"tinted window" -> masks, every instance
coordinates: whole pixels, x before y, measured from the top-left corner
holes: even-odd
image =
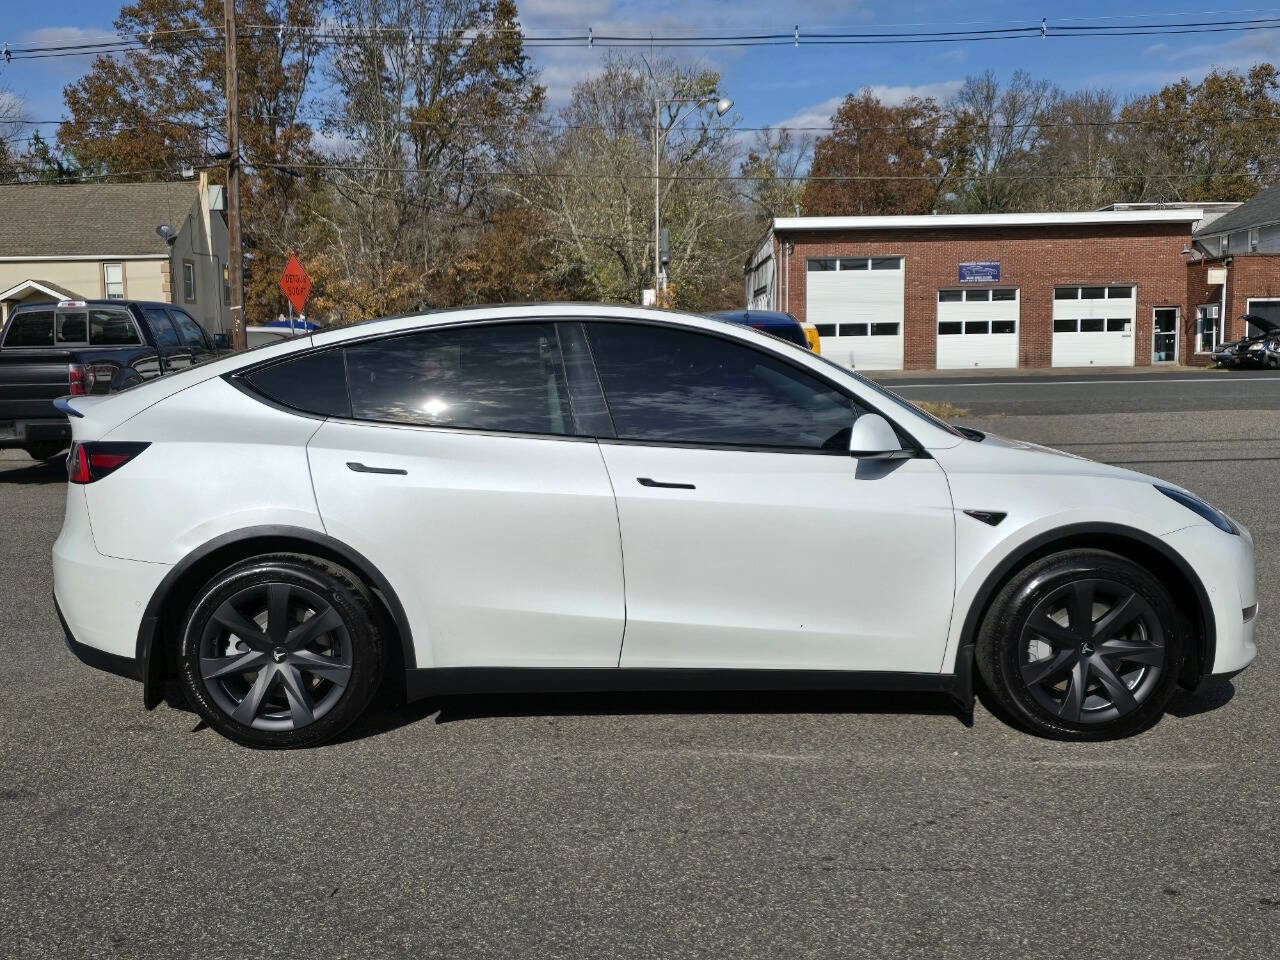
[[[853,324],[840,324],[840,336],[848,337],[849,336],[867,336],[867,323],[855,323]]]
[[[1011,320],[997,320],[991,322],[991,332],[994,334],[1010,334],[1015,333],[1015,321]]]
[[[812,259],[807,262],[807,269],[809,272],[830,271],[836,270],[837,261],[834,259]]]
[[[52,346],[54,342],[54,312],[50,311],[34,311],[15,314],[11,319],[5,342],[5,347],[31,347]]]
[[[356,418],[416,424],[518,432],[568,434],[573,430],[556,333],[552,324],[493,325],[428,331],[346,347],[352,413]]]
[[[858,258],[854,259],[840,259],[839,264],[840,271],[861,270],[866,270],[868,267],[868,261],[863,258]]]
[[[965,334],[987,334],[989,331],[989,325],[988,321],[965,321]]]
[[[1079,287],[1059,287],[1055,289],[1055,299],[1060,300],[1071,300],[1078,299]]]
[[[351,416],[342,350],[332,349],[318,352],[309,352],[250,372],[244,379],[249,386],[269,399],[281,404],[304,412],[328,416]]]
[[[938,325],[938,331],[939,335],[953,335],[960,334],[962,329],[962,324],[959,322],[940,322]]]
[[[130,315],[126,311],[110,310],[91,310],[88,316],[89,336],[89,344],[102,346],[121,345],[136,345],[141,343],[141,339]]]
[[[895,257],[893,258],[875,258],[871,260],[871,270],[896,270],[900,269],[900,259]]]
[[[1102,332],[1104,329],[1104,321],[1100,318],[1082,318],[1080,321],[1080,332]]]
[[[993,289],[991,292],[991,297],[993,301],[1012,301],[1016,299],[1016,290],[1012,288],[1006,288],[1004,289]]]
[[[1106,288],[1102,287],[1084,287],[1081,291],[1081,299],[1104,299]]]
[[[899,324],[895,322],[881,322],[871,324],[871,334],[874,336],[896,336],[899,331]]]
[[[60,312],[56,315],[55,324],[55,338],[58,343],[84,343],[86,339],[87,324],[88,314],[81,312],[70,313]]]
[[[1109,332],[1122,332],[1128,329],[1130,321],[1126,319],[1112,318],[1106,320],[1106,330]]]
[[[990,292],[984,289],[982,290],[969,290],[965,291],[965,300],[968,302],[985,302],[990,300]]]
[[[1073,332],[1077,332],[1077,320],[1073,319],[1055,319],[1053,322],[1053,329],[1055,333]]]
[[[688,443],[846,451],[855,410],[851,400],[815,377],[768,353],[716,337],[656,326],[602,322],[587,324],[590,342],[619,438]]]
[[[1122,286],[1112,287],[1107,288],[1107,292],[1108,298],[1117,299],[1130,299],[1132,296],[1132,287]]]
[[[170,314],[184,344],[194,350],[203,350],[209,347],[203,329],[196,321],[183,311],[173,309]]]
[[[949,289],[947,290],[940,290],[938,294],[938,302],[961,302],[963,291],[959,290]]]
[[[164,310],[156,308],[148,308],[143,311],[148,326],[159,348],[170,348],[179,346],[180,342],[177,333]]]

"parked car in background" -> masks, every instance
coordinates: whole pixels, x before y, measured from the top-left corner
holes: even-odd
[[[1230,368],[1241,367],[1259,367],[1267,365],[1266,352],[1266,344],[1275,340],[1275,335],[1280,333],[1280,324],[1255,314],[1246,314],[1242,318],[1246,323],[1247,336],[1237,340],[1223,344],[1210,355],[1217,366]]]
[[[1263,342],[1263,360],[1266,367],[1280,369],[1280,331],[1278,331]]]
[[[1243,670],[1254,657],[1258,599],[1249,531],[1187,491],[1132,471],[946,424],[862,377],[746,326],[677,313],[588,303],[470,308],[377,321],[235,354],[115,396],[59,399],[74,421],[64,522],[53,552],[54,596],[71,650],[88,664],[144,682],[143,706],[155,706],[171,679],[210,726],[241,743],[267,747],[309,746],[334,737],[366,709],[386,676],[407,698],[526,689],[898,689],[947,693],[969,713],[978,674],[1005,715],[1042,736],[1090,741],[1131,734],[1154,724],[1178,686]]]
[[[189,368],[216,355],[212,339],[188,313],[168,303],[118,300],[69,301],[25,303],[13,308],[0,339],[0,449],[23,449],[36,460],[49,459],[69,447],[72,433],[65,414],[54,408],[54,400],[63,396],[101,395],[117,392],[169,372]]]
[[[277,324],[267,324],[263,325],[250,325],[245,328],[247,349],[287,341],[297,336],[303,336],[308,334],[311,330],[301,327],[291,329],[287,326],[281,326]]]
[[[817,328],[812,328],[812,337],[802,324],[793,316],[787,312],[756,310],[718,311],[711,316],[719,319],[749,327],[782,339],[815,352],[820,352],[817,347]]]

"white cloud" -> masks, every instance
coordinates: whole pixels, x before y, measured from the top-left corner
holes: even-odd
[[[78,27],[67,26],[63,27],[46,27],[30,31],[22,36],[25,43],[45,45],[78,44],[100,43],[120,39],[115,32],[102,29],[89,29]]]
[[[887,106],[899,106],[911,97],[930,98],[940,101],[948,99],[963,85],[959,79],[916,85],[870,85],[851,92],[858,93],[865,89]],[[833,115],[845,98],[846,94],[841,94],[804,108],[777,125],[794,128],[829,126]]]

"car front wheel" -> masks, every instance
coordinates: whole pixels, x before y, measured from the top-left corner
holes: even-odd
[[[1099,550],[1072,550],[1041,558],[1017,573],[994,598],[979,635],[976,652],[979,673],[998,706],[1019,724],[1040,735],[1059,739],[1094,740],[1117,738],[1137,733],[1157,722],[1176,686],[1187,644],[1185,623],[1162,584],[1141,566],[1119,555]]]
[[[314,746],[336,736],[365,710],[378,686],[384,664],[383,643],[369,590],[346,569],[308,556],[276,554],[247,559],[221,572],[202,588],[188,611],[181,635],[180,677],[189,703],[208,723],[225,736],[248,746],[275,748]]]

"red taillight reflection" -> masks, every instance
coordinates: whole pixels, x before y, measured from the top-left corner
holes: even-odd
[[[149,446],[149,443],[135,442],[92,442],[81,444],[73,444],[67,458],[68,478],[71,483],[84,484],[91,483],[111,474],[134,458]]]
[[[71,364],[69,367],[70,396],[83,396],[87,394],[87,386],[85,368],[79,364]]]

